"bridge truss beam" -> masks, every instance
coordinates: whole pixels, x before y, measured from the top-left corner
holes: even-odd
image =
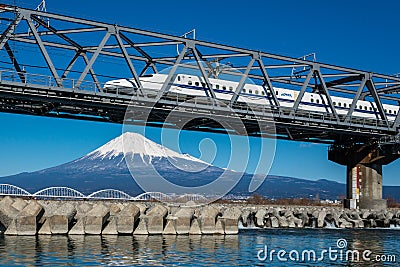
[[[138,107],[156,107],[154,119],[164,117],[170,112],[169,107],[180,105],[186,101],[185,97],[171,94],[169,89],[179,68],[191,69],[204,79],[210,101],[206,103],[185,104],[188,109],[196,110],[200,106],[205,115],[216,109],[214,99],[216,95],[209,78],[223,78],[228,76],[239,83],[227,105],[242,115],[249,135],[269,136],[270,132],[252,126],[255,120],[267,122],[273,120],[277,127],[276,137],[285,139],[332,143],[348,140],[365,142],[387,136],[395,136],[400,123],[399,115],[393,120],[388,119],[382,103],[398,104],[400,97],[397,92],[400,87],[400,77],[375,73],[231,46],[174,36],[166,34],[18,7],[1,5],[0,19],[11,22],[0,33],[0,55],[5,52],[10,62],[0,62],[0,68],[9,70],[0,73],[0,109],[5,112],[99,120],[122,123],[131,96],[103,92],[102,84],[111,79],[132,77],[138,86],[139,93],[132,97],[137,99]],[[238,101],[245,83],[249,82],[262,86],[270,101],[268,106],[247,107]],[[140,76],[151,73],[159,73],[162,69],[168,76],[158,95],[162,99],[155,105],[154,93],[141,85]],[[305,92],[313,92],[324,96],[326,109],[324,113],[306,112],[300,108]],[[375,103],[379,116],[375,119],[362,119],[354,116],[357,101],[363,99]],[[284,108],[276,91],[276,87],[293,89],[299,92],[293,108]],[[331,99],[335,96],[346,96],[354,100],[346,115],[338,115],[338,108]],[[123,74],[108,74],[112,69],[106,64],[111,60],[122,62],[119,68],[128,70]],[[30,57],[36,62],[41,58],[45,64],[39,67],[26,62]],[[42,83],[32,82],[39,76],[48,82]],[[218,131],[210,121],[208,131]],[[29,48],[29,57],[24,52],[24,48]],[[182,112],[182,118],[190,114]],[[266,116],[266,110],[270,110],[270,115]],[[147,125],[154,122],[140,122]],[[224,115],[227,110],[220,110]],[[51,20],[51,26],[46,22]]]

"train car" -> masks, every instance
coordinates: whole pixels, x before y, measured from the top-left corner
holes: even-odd
[[[203,77],[185,74],[177,74],[171,86],[170,92],[190,96],[207,96],[208,89]],[[262,86],[246,83],[239,96],[237,101],[246,103],[268,105],[272,103],[272,97],[264,90]],[[298,109],[313,112],[330,112],[330,110],[326,96],[316,93],[305,92]],[[218,99],[225,100],[230,100],[234,92],[238,85],[238,82],[210,78],[209,81]],[[128,94],[137,89],[136,82],[132,79],[120,79],[107,82],[104,87],[104,92]],[[358,100],[353,113],[353,117],[358,117],[376,119],[380,119],[379,112],[374,102]],[[282,107],[292,108],[298,96],[299,91],[281,88],[274,88],[277,97]],[[168,75],[163,74],[152,74],[140,77],[143,88],[147,88],[160,91]],[[353,99],[342,97],[332,96],[331,99],[339,115],[346,115],[351,106]],[[383,104],[384,110],[389,120],[393,121],[399,111],[399,106]]]

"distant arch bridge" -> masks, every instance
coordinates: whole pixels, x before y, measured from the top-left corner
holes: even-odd
[[[114,189],[107,189],[99,190],[88,195],[82,193],[75,189],[67,187],[50,187],[42,189],[34,193],[31,193],[20,187],[9,184],[0,184],[0,197],[4,196],[23,197],[39,199],[65,199],[76,200],[80,199],[95,200],[114,200],[137,201],[151,201],[170,202],[170,201],[182,203],[190,201],[201,202],[208,200],[205,196],[194,194],[174,195],[170,195],[159,192],[146,192],[133,197],[122,191]]]

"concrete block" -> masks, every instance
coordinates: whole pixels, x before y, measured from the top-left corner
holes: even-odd
[[[91,234],[100,235],[102,231],[104,225],[107,221],[110,215],[110,212],[108,207],[102,204],[96,204],[88,213],[85,219],[85,233],[87,234]]]
[[[199,219],[193,219],[189,232],[190,235],[200,235],[202,234],[198,220]]]
[[[139,219],[139,223],[135,230],[134,229],[133,235],[148,235],[149,233],[147,227],[147,218],[143,217],[140,217]]]
[[[301,227],[305,227],[303,226],[309,225],[310,218],[309,217],[307,213],[308,212],[303,211],[302,212],[298,214],[298,218],[301,219],[302,223],[301,221]]]
[[[16,220],[16,226],[18,235],[36,235],[38,230],[37,227],[38,222],[44,214],[44,210],[41,205],[39,205],[36,201],[32,201],[17,215]]]
[[[241,219],[243,226],[247,227],[248,225],[248,220],[251,213],[251,210],[249,209],[243,209],[242,212],[240,219]]]
[[[223,235],[225,234],[225,220],[221,218],[219,218],[216,223],[215,227],[215,231],[214,234]]]
[[[172,218],[167,218],[167,223],[165,228],[164,229],[162,234],[165,235],[176,235],[177,233],[175,229],[176,219],[171,217]]]
[[[139,208],[140,212],[140,214],[145,214],[147,209],[147,206],[142,203],[135,203],[135,207],[136,206]]]
[[[73,205],[69,203],[65,203],[65,204],[59,206],[51,217],[48,218],[49,223],[52,235],[53,234],[67,234],[69,230],[73,220],[77,212],[74,206]]]
[[[20,211],[15,208],[11,206],[14,202],[11,198],[7,196],[0,201],[0,221],[7,229],[11,223],[17,216],[19,212]]]
[[[14,202],[11,206],[19,211],[21,211],[28,205],[27,201],[21,198],[16,198]]]
[[[138,207],[131,203],[130,203],[122,209],[116,216],[116,220],[117,230],[119,234],[132,234],[134,229],[135,222],[136,222],[140,215],[140,211]]]
[[[147,229],[149,234],[162,234],[163,232],[164,227],[165,219],[168,213],[168,209],[164,206],[158,204],[151,208],[146,215],[147,219]]]
[[[215,230],[216,222],[219,211],[218,209],[212,206],[205,206],[201,211],[201,213],[199,217],[199,222],[202,235],[203,234],[214,234]]]
[[[238,228],[238,224],[242,214],[241,210],[236,207],[228,207],[224,212],[222,218],[224,219],[223,224],[224,222],[224,233],[227,234],[238,234],[239,229]]]
[[[254,222],[257,227],[263,228],[265,223],[264,220],[265,216],[267,213],[268,212],[264,209],[260,209],[256,212],[255,217],[255,222]]]
[[[87,213],[93,208],[93,206],[87,203],[83,203],[81,204],[77,203],[76,207],[77,213],[75,216],[76,219],[80,219],[81,218],[86,217]]]
[[[271,216],[270,219],[271,227],[274,228],[279,228],[279,221],[277,217],[273,216]]]
[[[4,197],[3,199],[1,199],[0,203],[0,207],[3,206],[10,206],[14,203],[14,199],[9,196]]]
[[[102,232],[102,235],[118,235],[117,225],[116,218],[117,217],[110,217],[108,224],[105,226]]]
[[[320,228],[324,227],[325,222],[326,212],[325,210],[321,210],[318,214],[317,221],[317,227]]]
[[[19,234],[17,232],[16,223],[16,219],[14,219],[9,225],[5,232],[3,233],[6,235],[15,235]]]
[[[111,203],[109,206],[110,212],[110,216],[114,216],[118,214],[125,206],[123,203]]]
[[[85,235],[85,223],[84,225],[85,218],[79,218],[76,223],[71,229],[68,233],[70,235]]]
[[[278,216],[277,218],[279,222],[279,227],[284,228],[288,228],[289,226],[289,224],[287,218],[283,216]]]
[[[369,219],[368,218],[371,214],[369,210],[363,210],[361,216],[361,218],[365,219]]]
[[[176,230],[177,234],[188,234],[190,230],[191,222],[194,215],[194,209],[190,208],[181,208],[176,212],[174,216],[176,217],[176,222],[175,227],[176,225]]]
[[[41,227],[38,232],[39,235],[51,235],[52,233],[50,227],[49,220],[45,220],[45,221]]]
[[[295,217],[293,216],[288,216],[290,217],[286,217],[286,219],[288,223],[288,227],[291,228],[296,228]]]

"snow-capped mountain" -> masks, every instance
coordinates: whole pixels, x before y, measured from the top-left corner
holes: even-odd
[[[82,157],[71,162],[54,167],[31,173],[24,173],[3,178],[0,178],[0,183],[8,183],[23,187],[28,190],[33,191],[50,186],[66,186],[75,188],[84,193],[90,193],[100,189],[109,188],[119,189],[132,194],[137,194],[143,192],[140,188],[134,181],[131,175],[143,178],[150,178],[154,176],[154,170],[168,180],[176,184],[184,186],[198,186],[209,183],[220,176],[225,170],[213,166],[190,155],[178,153],[154,142],[137,133],[124,133],[124,134],[110,141],[104,145]]]
[[[121,190],[133,196],[143,192],[131,176],[152,177],[151,167],[155,169],[164,177],[175,184],[186,186],[197,186],[207,184],[215,179],[225,172],[225,179],[238,175],[238,173],[213,166],[189,155],[178,153],[146,138],[139,134],[131,133],[125,133],[86,155],[74,161],[54,167],[30,173],[22,173],[6,177],[0,178],[0,183],[5,183],[17,185],[33,193],[41,189],[52,186],[67,186],[78,190],[85,194],[89,194],[98,190],[108,188]],[[278,176],[269,176],[256,192],[269,198],[309,197],[318,193],[320,198],[335,199],[345,194],[345,184],[324,180],[313,181],[295,178]],[[243,177],[230,194],[245,196],[254,194],[248,191],[248,186],[253,175],[247,174],[239,174]],[[399,192],[399,187],[384,187],[384,196],[390,196],[400,199]],[[132,168],[130,172],[126,163]]]

